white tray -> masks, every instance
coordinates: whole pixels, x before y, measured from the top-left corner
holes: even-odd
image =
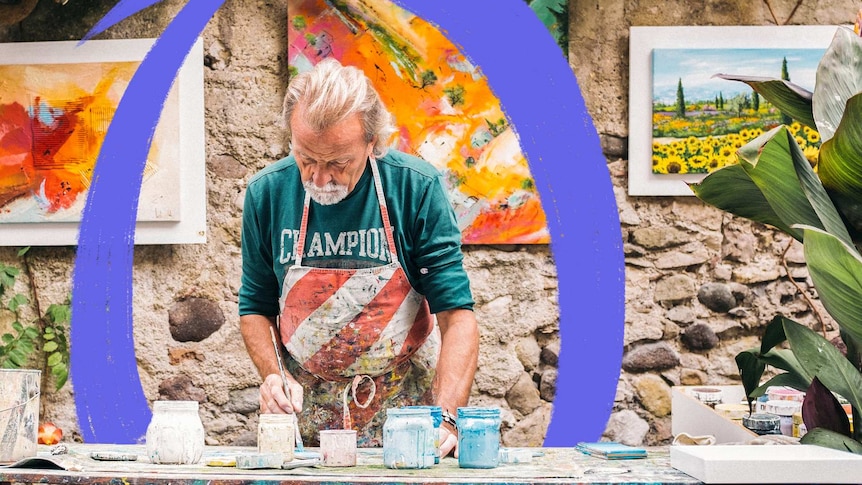
[[[714,445],[710,446],[670,446],[671,466],[708,484],[713,483],[862,483],[862,456],[813,445]]]

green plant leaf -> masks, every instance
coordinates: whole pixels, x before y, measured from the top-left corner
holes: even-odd
[[[20,368],[24,366],[27,362],[27,356],[20,348],[16,347],[8,352],[8,361],[14,364],[14,368]]]
[[[854,240],[862,240],[862,94],[857,94],[849,99],[842,119],[833,137],[821,145],[818,165],[818,175],[852,231]]]
[[[51,304],[48,308],[46,312],[50,319],[53,324],[69,322],[71,317],[71,309],[69,305],[65,304]]]
[[[21,323],[18,321],[14,321],[12,324],[13,329],[20,335],[23,331],[23,327]]]
[[[717,208],[745,218],[773,226],[787,233],[791,234],[795,232],[790,226],[784,223],[771,207],[758,187],[751,179],[741,165],[737,164],[724,167],[711,173],[698,183],[690,183],[689,187],[699,199]]]
[[[55,386],[55,390],[60,390],[68,379],[68,368],[65,363],[61,363],[51,368],[52,373],[56,380]]]
[[[47,365],[51,367],[55,366],[63,361],[63,355],[59,352],[55,352],[51,354],[50,355],[47,360]]]
[[[821,428],[816,428],[807,432],[800,440],[800,444],[810,444],[853,453],[858,454],[862,454],[862,443],[836,432]]]
[[[29,339],[34,339],[40,336],[39,329],[35,326],[29,326],[24,329],[23,335],[27,337]]]
[[[53,352],[58,349],[58,344],[54,341],[49,341],[44,344],[43,349],[44,352]]]
[[[824,199],[809,200],[812,181],[808,179],[808,174],[815,178],[814,183],[820,185],[813,173],[806,174],[806,169],[794,160],[800,159],[805,160],[804,156],[786,127],[782,125],[761,135],[739,149],[739,163],[757,186],[780,219],[791,228],[790,234],[801,241],[802,233],[793,225],[802,224],[820,228],[825,227],[818,212],[827,213],[831,210],[842,229],[840,218],[826,195],[822,193]],[[827,206],[815,208],[814,203],[818,204],[823,203]],[[828,226],[833,227],[837,224],[833,219]],[[804,162],[810,172],[810,165]]]
[[[27,247],[22,247],[17,253],[17,257],[19,257],[19,258],[23,256],[29,251],[31,247],[29,246],[25,246]]]
[[[811,277],[825,308],[838,323],[841,328],[855,339],[862,340],[862,321],[859,317],[862,313],[862,258],[854,247],[841,241],[833,235],[816,228],[803,226],[805,241],[803,250]]]
[[[774,386],[792,387],[793,388],[805,392],[808,388],[811,381],[807,380],[801,374],[794,372],[784,372],[773,377],[750,393],[749,397],[755,398],[766,394],[768,388]]]
[[[855,407],[859,407],[862,402],[862,374],[828,341],[808,328],[788,319],[784,319],[784,329],[793,352],[800,364],[810,376],[816,376],[830,391],[835,392],[847,399]]]
[[[812,104],[813,93],[791,82],[779,79],[755,76],[744,76],[728,74],[717,74],[712,77],[735,81],[744,82],[785,114],[805,125],[816,129],[815,117],[813,113]]]
[[[746,394],[749,404],[752,399],[757,397],[751,393],[757,389],[766,366],[759,358],[759,353],[756,348],[740,352],[735,358]]]
[[[15,339],[13,335],[9,333],[6,333],[2,335],[2,341],[7,345],[14,341]]]
[[[816,83],[813,95],[813,111],[819,133],[824,142],[832,138],[841,122],[847,101],[862,90],[862,39],[849,28],[842,26],[838,27],[830,45],[818,65],[816,76]]]
[[[29,300],[23,295],[19,293],[15,295],[9,300],[8,307],[10,311],[16,312],[20,306],[28,304]]]

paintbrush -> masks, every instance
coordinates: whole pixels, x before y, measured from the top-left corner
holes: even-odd
[[[269,328],[276,355],[279,371],[282,379],[284,392],[288,400],[291,401],[291,394],[289,389],[283,364],[275,335],[274,329],[270,326]],[[304,450],[304,446],[298,424],[298,419],[295,412],[293,412],[296,448],[302,453]]]

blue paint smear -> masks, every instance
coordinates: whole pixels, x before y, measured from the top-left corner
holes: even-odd
[[[551,235],[551,248],[558,271],[561,349],[554,410],[544,445],[550,447],[573,446],[580,441],[595,441],[601,437],[612,408],[619,376],[623,345],[624,315],[624,262],[619,218],[605,157],[573,72],[550,34],[524,0],[395,0],[397,4],[433,23],[483,72],[517,133],[537,186]]]
[[[155,128],[173,81],[187,54],[205,25],[223,2],[214,0],[190,0],[155,43],[132,78],[113,118],[96,164],[90,189],[82,217],[73,280],[71,339],[71,370],[78,421],[85,442],[136,443],[145,435],[151,416],[147,400],[143,393],[136,362],[133,334],[132,272],[135,222],[143,171]]]
[[[561,349],[554,412],[544,446],[572,446],[581,441],[597,440],[603,432],[613,404],[622,353],[624,310],[624,264],[618,215],[604,156],[575,78],[550,35],[523,0],[435,0],[395,0],[398,4],[435,24],[483,71],[516,131],[531,168],[548,220],[559,283]],[[135,364],[131,316],[131,280],[134,222],[142,172],[155,124],[171,80],[196,37],[222,1],[192,0],[170,25],[141,66],[115,116],[98,162],[82,222],[74,284],[72,339],[72,364],[79,421],[85,441],[132,442],[141,437],[150,416]],[[115,17],[98,23],[95,32],[154,2],[123,0]]]

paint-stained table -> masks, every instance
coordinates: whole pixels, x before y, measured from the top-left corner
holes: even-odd
[[[256,449],[241,447],[207,447],[200,465],[157,465],[148,462],[144,445],[67,444],[65,453],[52,456],[50,447],[40,445],[38,456],[9,467],[0,467],[0,484],[35,483],[62,484],[151,484],[155,485],[200,484],[225,485],[282,483],[287,484],[338,483],[390,484],[395,483],[526,483],[530,484],[579,483],[593,484],[606,483],[696,484],[697,480],[671,467],[668,448],[649,448],[647,458],[632,460],[606,460],[585,455],[572,448],[530,448],[534,456],[529,463],[503,464],[493,469],[460,469],[455,458],[445,458],[431,468],[415,470],[396,470],[383,467],[382,449],[359,449],[357,466],[346,468],[330,468],[319,466],[307,466],[291,469],[244,470],[228,466],[212,466],[206,465],[241,453],[252,454]],[[128,452],[137,455],[136,461],[99,461],[91,458],[91,452]]]

